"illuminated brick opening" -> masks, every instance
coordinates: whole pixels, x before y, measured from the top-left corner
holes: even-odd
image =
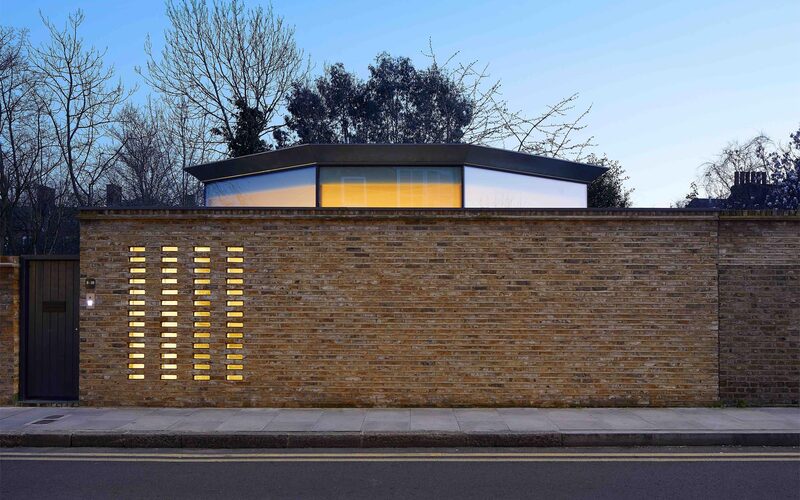
[[[132,246],[129,249],[128,262],[136,265],[138,267],[130,267],[128,281],[129,286],[128,295],[134,297],[128,300],[128,338],[137,340],[128,343],[128,351],[127,356],[129,360],[138,360],[135,362],[129,362],[127,366],[128,370],[127,379],[132,380],[144,380],[144,364],[146,342],[144,330],[145,324],[146,310],[145,289],[141,287],[146,284],[146,247]]]
[[[244,283],[244,278],[238,276],[244,274],[244,266],[245,260],[243,254],[245,248],[238,246],[227,246],[226,264],[235,264],[237,267],[226,267],[226,296],[236,298],[226,300],[226,339],[241,339],[233,343],[225,343],[225,357],[226,381],[243,381],[242,372],[244,368],[243,362],[244,356],[241,352],[243,335],[241,331],[244,327],[244,293],[241,287]]]

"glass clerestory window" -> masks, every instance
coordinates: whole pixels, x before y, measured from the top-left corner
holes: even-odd
[[[319,203],[321,207],[375,207],[452,208],[462,207],[462,167],[438,166],[412,167],[375,166],[377,167],[319,167]]]

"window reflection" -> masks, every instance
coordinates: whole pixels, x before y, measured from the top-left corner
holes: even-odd
[[[227,207],[314,207],[316,203],[316,171],[315,167],[300,168],[241,177],[213,182],[206,184],[206,206]]]

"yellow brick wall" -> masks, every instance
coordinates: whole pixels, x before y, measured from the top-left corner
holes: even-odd
[[[7,405],[13,403],[16,399],[18,394],[19,344],[19,263],[18,257],[0,256],[0,405]]]
[[[551,211],[431,210],[221,210],[84,212],[81,233],[81,275],[97,279],[97,306],[81,311],[81,402],[94,405],[247,406],[464,406],[685,405],[711,404],[718,399],[717,217],[712,213]],[[144,348],[129,348],[130,247],[145,246]],[[243,307],[227,307],[225,248],[243,246]],[[193,307],[195,246],[210,246],[210,307]],[[161,307],[161,246],[177,246],[177,306]],[[194,311],[209,310],[208,350],[193,349]],[[241,349],[228,349],[226,311],[243,311]],[[178,312],[174,350],[162,348],[162,311]],[[226,381],[226,364],[242,364],[242,381]],[[196,353],[207,351],[209,370],[194,370]],[[143,353],[144,369],[128,369],[131,352]],[[177,354],[168,364],[160,358],[163,353]],[[243,360],[227,360],[228,354],[241,354]],[[143,380],[128,380],[131,373],[144,375]],[[193,380],[197,374],[207,374],[211,380]],[[160,380],[163,374],[175,375],[176,380]]]
[[[723,217],[720,222],[720,260],[719,264],[720,326],[720,397],[725,403],[763,406],[774,405],[800,405],[800,217],[775,220],[769,218]]]

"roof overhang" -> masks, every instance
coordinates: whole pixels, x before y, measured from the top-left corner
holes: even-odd
[[[454,166],[465,165],[588,184],[603,174],[608,168],[483,146],[457,144],[307,144],[188,167],[186,171],[204,183],[230,178],[306,166],[423,166],[427,165]]]

